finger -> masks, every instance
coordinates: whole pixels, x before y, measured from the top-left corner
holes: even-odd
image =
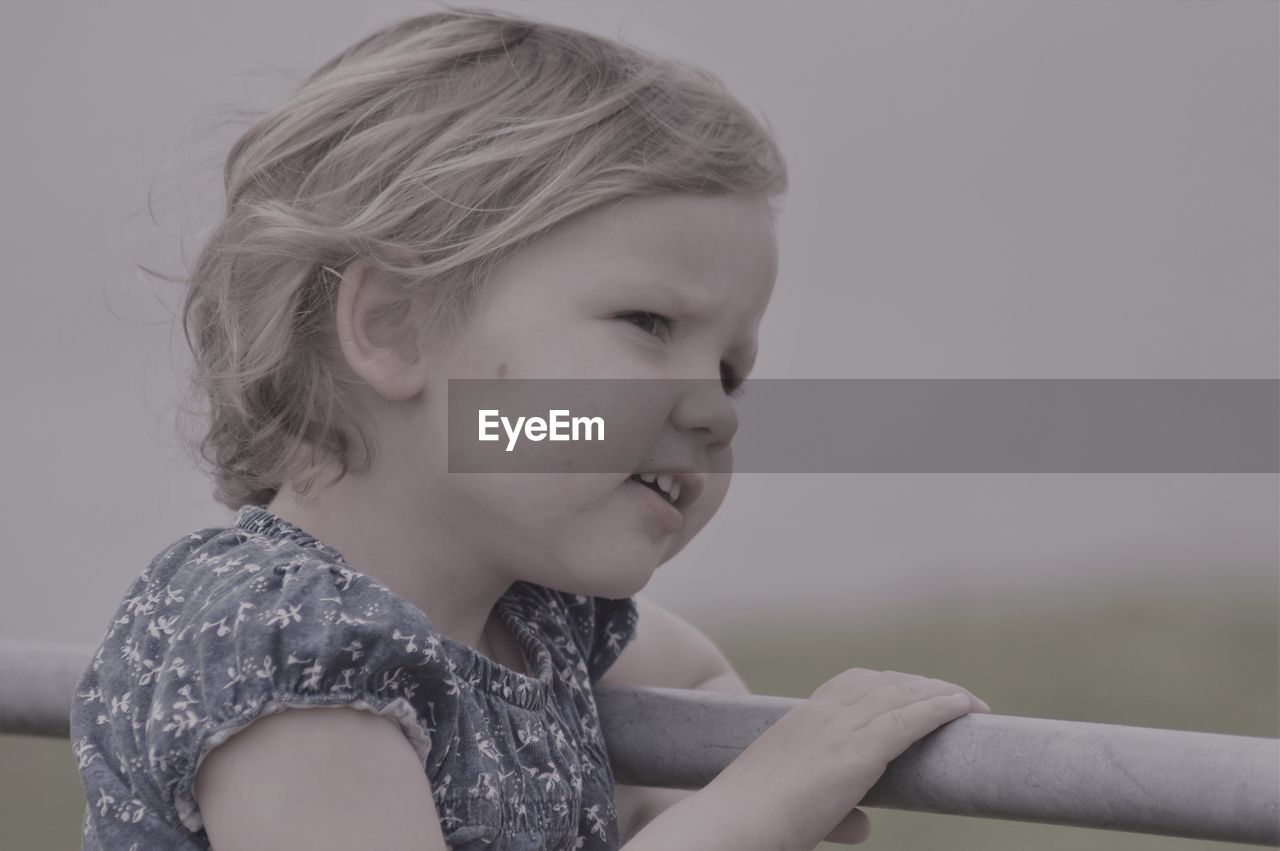
[[[894,671],[877,671],[859,668],[851,668],[829,679],[812,693],[811,698],[835,703],[846,704],[856,703],[877,687],[890,683],[906,682],[925,679],[921,677]],[[955,687],[953,691],[962,689]]]
[[[968,713],[971,703],[967,693],[935,696],[893,708],[878,715],[851,734],[849,743],[853,753],[870,764],[883,767],[900,755],[917,740],[947,723]]]
[[[958,694],[966,696],[970,700],[965,706],[973,706],[972,701],[977,699],[966,690],[952,683],[934,679],[913,678],[905,681],[883,683],[870,690],[856,705],[859,716],[866,722],[877,716],[912,703],[932,698]]]

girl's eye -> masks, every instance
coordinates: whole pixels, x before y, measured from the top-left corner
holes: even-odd
[[[721,379],[726,395],[732,398],[740,397],[745,391],[744,384],[745,380],[739,377],[736,371],[731,365],[722,362],[720,369],[721,373]]]
[[[616,318],[627,320],[653,336],[664,337],[671,335],[675,325],[674,321],[664,315],[648,311],[633,311],[620,314]],[[737,372],[730,364],[722,362],[720,367],[721,381],[727,396],[734,398],[741,396],[745,391],[744,380],[738,376]]]
[[[668,318],[660,314],[647,311],[634,311],[621,314],[617,317],[631,322],[652,335],[662,337],[670,333],[674,323]]]

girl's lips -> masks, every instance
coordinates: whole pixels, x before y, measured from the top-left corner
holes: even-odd
[[[670,475],[674,481],[680,484],[680,496],[673,504],[682,512],[687,509],[697,501],[705,488],[707,481],[707,476],[693,467],[685,465],[665,465],[640,470],[636,475],[640,473],[647,473],[653,475]]]
[[[683,514],[664,497],[645,485],[629,478],[623,486],[641,492],[638,496],[645,501],[645,509],[647,513],[662,530],[668,533],[673,533],[679,531],[683,524]]]

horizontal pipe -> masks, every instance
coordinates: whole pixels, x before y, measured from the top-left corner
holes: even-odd
[[[0,733],[63,737],[69,736],[69,718],[74,690],[80,676],[92,660],[95,648],[45,642],[5,639],[0,641]]]
[[[1280,845],[1280,740],[1024,717],[972,714],[955,720],[914,744],[891,764],[860,805],[933,813],[995,818],[1262,845]],[[655,688],[615,688],[596,690],[602,728],[617,783],[687,789],[701,789],[781,716],[802,703],[802,699]]]
[[[891,764],[860,805],[924,812],[1015,820],[1262,845],[1280,845],[1280,740],[1024,717],[975,714],[958,719],[916,743]],[[600,688],[595,693],[615,779],[620,783],[686,789],[702,788],[770,726],[803,699],[656,688]],[[76,682],[93,655],[92,648],[0,639],[0,733],[67,737],[69,711]]]

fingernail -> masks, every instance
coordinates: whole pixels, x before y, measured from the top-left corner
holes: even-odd
[[[977,701],[981,706],[984,711],[990,713],[991,709],[989,705],[984,701],[978,698]]]

